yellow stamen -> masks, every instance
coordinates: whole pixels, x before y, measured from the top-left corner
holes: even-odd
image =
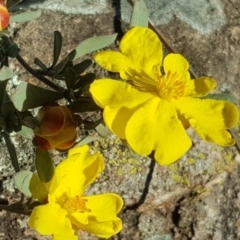
[[[176,99],[177,99],[184,96],[186,87],[185,81],[178,77],[177,73],[173,73],[173,74],[169,71],[166,75],[162,75],[159,73],[156,84],[158,95],[162,98],[169,100],[173,98]]]
[[[69,213],[76,212],[80,212],[82,213],[87,212],[91,212],[91,210],[86,207],[86,204],[88,200],[82,195],[83,196],[78,196],[78,195],[73,198],[71,198],[67,199],[63,206]]]

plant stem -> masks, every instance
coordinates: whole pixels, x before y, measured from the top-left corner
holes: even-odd
[[[30,215],[30,210],[28,213],[26,210],[17,208],[15,207],[8,206],[0,204],[0,209],[11,212],[16,213],[18,213],[26,215]]]
[[[16,58],[23,67],[30,73],[35,77],[53,89],[59,92],[65,92],[66,90],[60,86],[57,85],[52,82],[51,81],[40,74],[38,73],[40,72],[36,71],[29,66],[19,54],[16,57]]]

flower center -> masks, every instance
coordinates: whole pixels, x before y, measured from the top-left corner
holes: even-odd
[[[71,198],[67,199],[65,203],[63,204],[63,208],[65,208],[69,213],[76,212],[80,212],[82,213],[87,212],[91,212],[91,210],[86,207],[86,204],[88,200],[82,195],[83,196],[81,196],[78,195],[73,198]]]
[[[174,99],[172,98],[177,99],[184,96],[186,87],[185,85],[185,81],[182,79],[178,77],[177,73],[171,73],[170,71],[165,75],[161,75],[159,72],[156,85],[158,94],[161,98],[169,100]]]

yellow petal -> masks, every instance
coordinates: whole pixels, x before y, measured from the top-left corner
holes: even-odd
[[[158,37],[151,29],[142,27],[134,27],[129,30],[125,34],[120,42],[119,47],[120,51],[134,62],[138,67],[140,69],[152,78],[155,78],[155,73],[159,71],[162,63],[162,45]]]
[[[188,81],[190,80],[190,75],[188,71],[189,67],[189,65],[187,61],[183,56],[179,54],[175,54],[171,53],[172,54],[168,54],[164,59],[163,64],[164,71],[166,75],[169,71],[173,74],[176,73],[180,77],[178,78],[183,78],[183,80]]]
[[[71,222],[75,225],[80,229],[90,233],[92,233],[100,237],[108,238],[122,230],[122,221],[116,216],[123,207],[123,200],[119,195],[111,193],[107,193],[105,194],[95,195],[86,197],[87,201],[88,200],[86,204],[87,208],[91,210],[90,212],[86,212],[82,213],[78,212],[72,213],[70,216]]]
[[[162,99],[158,98],[154,98],[146,103],[133,114],[127,125],[126,132],[126,138],[129,144],[134,151],[141,155],[149,155],[155,149],[155,158],[158,163],[162,165],[170,164],[174,162],[184,155],[191,146],[191,142],[184,129],[182,123],[178,120],[178,116],[176,111],[171,103]]]
[[[129,109],[125,107],[113,108],[112,110],[109,106],[105,107],[103,114],[104,121],[107,127],[115,134],[121,139],[125,139],[126,138],[125,133],[126,125],[133,113],[134,113],[135,109]]]
[[[106,108],[104,107],[109,106],[111,108],[118,108],[125,105],[132,108],[148,100],[153,97],[153,95],[149,93],[144,93],[139,91],[131,85],[125,82],[106,78],[107,79],[103,79],[95,80],[90,86],[90,93],[91,93],[94,100],[100,108]]]
[[[57,234],[53,235],[52,240],[79,240],[78,236],[76,235],[74,235],[66,233],[59,233],[61,234]]]
[[[125,34],[120,42],[119,47],[121,53],[117,53],[112,51],[105,51],[98,53],[94,56],[94,60],[101,66],[106,69],[110,71],[119,72],[122,79],[126,79],[133,80],[135,74],[143,72],[151,78],[155,78],[156,71],[157,73],[161,65],[162,59],[162,46],[160,40],[154,32],[148,28],[138,27],[134,27],[129,30]]]
[[[97,80],[92,83],[90,87],[90,91],[92,95],[94,100],[100,107],[104,108],[104,112],[103,114],[104,120],[109,129],[119,137],[125,140],[125,130],[126,124],[129,119],[139,106],[150,99],[154,97],[152,94],[144,92],[140,92],[129,84],[123,82],[110,79],[104,79],[102,80]]]
[[[89,149],[87,145],[82,147],[78,147],[71,150],[69,156],[64,160],[56,167],[55,171],[50,188],[50,193],[54,193],[56,196],[56,198],[60,198],[67,194],[67,198],[72,198],[83,193],[86,187],[94,181],[99,174],[103,171],[104,167],[104,162],[101,153],[89,154]],[[61,200],[64,201],[64,198]]]
[[[181,98],[181,99],[173,101],[173,103],[176,107],[180,113],[184,115],[186,119],[188,119],[191,125],[202,139],[213,142],[220,145],[225,146],[233,145],[236,142],[232,138],[230,134],[226,129],[230,128],[237,124],[239,117],[239,112],[236,106],[230,102],[219,100],[204,99],[190,98]]]
[[[199,78],[188,81],[186,88],[187,91],[186,96],[198,97],[202,97],[205,96],[216,87],[217,84],[216,81],[210,78],[206,77],[203,77]]]
[[[103,52],[99,52],[94,55],[94,59],[98,65],[107,70],[113,72],[119,72],[122,79],[129,80],[132,78],[134,72],[135,74],[136,70],[136,66],[134,62],[126,56],[119,52],[113,51],[101,51]]]
[[[76,239],[78,238],[73,238],[74,236],[74,232],[70,221],[67,217],[67,213],[64,209],[59,206],[55,204],[45,204],[47,205],[42,205],[34,208],[32,213],[29,219],[29,223],[28,223],[31,228],[33,228],[39,233],[43,235],[66,235],[71,236],[73,237],[68,239],[78,240]]]

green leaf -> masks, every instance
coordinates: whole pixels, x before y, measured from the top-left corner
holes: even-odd
[[[24,126],[23,125],[21,131],[19,131],[16,133],[24,138],[28,139],[32,139],[34,135],[33,130],[31,128]]]
[[[94,111],[98,111],[102,109],[101,108],[97,106],[93,100],[88,98],[84,98],[84,97],[76,101],[75,102],[68,105],[67,106],[69,109],[75,113],[86,112]]]
[[[54,31],[54,48],[53,55],[54,57],[53,62],[50,68],[49,69],[53,68],[56,64],[59,58],[61,52],[62,46],[62,36],[60,32],[58,31]]]
[[[68,90],[72,89],[76,81],[76,71],[75,73],[74,69],[70,68],[67,68],[65,72],[65,82],[67,86]]]
[[[5,81],[0,81],[0,108],[3,104],[4,100],[6,94],[7,94],[5,90],[7,85],[8,80],[3,80]]]
[[[40,124],[38,120],[32,116],[27,116],[22,119],[22,123],[26,125],[28,128],[32,128],[33,129],[39,127],[39,123]]]
[[[14,168],[15,172],[21,171],[20,170],[20,168],[17,156],[15,147],[10,138],[9,134],[7,134],[7,133],[3,131],[2,133],[1,133],[4,138],[6,144],[11,160],[12,165]]]
[[[74,87],[74,90],[78,90],[77,89],[81,90],[85,85],[90,84],[95,80],[95,74],[93,73],[88,73],[84,75],[77,81],[77,82]]]
[[[81,74],[82,73],[92,64],[92,60],[90,59],[85,59],[87,60],[83,60],[81,63],[77,64],[73,67],[77,75]]]
[[[0,127],[1,131],[2,129],[6,129],[7,125],[7,124],[4,117],[0,117],[0,125],[1,129]]]
[[[42,181],[46,183],[50,181],[52,178],[54,174],[54,166],[53,161],[48,151],[42,149],[38,147],[37,146],[36,153],[36,158],[35,162],[38,175]]]
[[[43,203],[47,200],[48,192],[46,186],[40,179],[37,175],[32,172],[28,170],[23,170],[15,174],[13,178],[15,185],[16,188],[25,195],[34,199],[38,199],[39,201]]]
[[[12,58],[15,58],[18,54],[20,51],[20,50],[17,45],[16,43],[11,43],[11,44],[7,50],[7,55]]]
[[[117,36],[117,34],[113,34],[113,35],[102,36],[94,37],[87,39],[79,44],[76,48],[77,53],[74,59],[75,60],[87,54],[92,52],[103,48],[108,46],[114,42]]]
[[[97,127],[101,122],[102,124],[102,121],[104,120],[100,119],[94,122],[86,123],[86,121],[83,121],[84,125],[84,129],[87,130],[92,130]]]
[[[106,138],[110,137],[112,134],[111,132],[106,126],[101,123],[99,125],[95,127],[95,129],[101,137]]]
[[[1,111],[4,117],[5,117],[12,113],[15,113],[16,110],[12,102],[6,102],[2,105],[1,110]]]
[[[97,137],[93,135],[89,135],[85,137],[80,140],[75,146],[81,146],[89,144],[89,143],[94,141],[96,138]]]
[[[0,71],[0,81],[5,81],[3,80],[11,79],[13,76],[13,71],[9,68],[5,66],[3,66]]]
[[[45,71],[47,71],[47,67],[40,59],[36,58],[34,60],[34,64],[35,64]]]
[[[134,2],[132,14],[130,23],[130,27],[137,26],[148,27],[148,13],[147,8],[145,4],[144,0],[135,0]]]
[[[7,9],[9,9],[21,2],[21,0],[8,0],[7,3]]]
[[[18,22],[22,22],[34,20],[41,16],[41,12],[39,9],[38,11],[34,11],[21,13],[16,15],[11,16],[10,21],[10,23]]]
[[[19,86],[15,93],[12,96],[12,100],[17,110],[22,111],[23,111],[41,106],[47,103],[56,101],[64,97],[64,93],[57,92],[49,90],[39,87],[35,85],[29,84],[25,82],[22,82]]]
[[[228,101],[236,105],[238,105],[238,101],[236,97],[230,94],[208,94],[208,95],[202,98],[203,99],[210,99],[221,100]]]
[[[59,74],[65,70],[63,69],[66,69],[68,67],[73,67],[73,65],[71,61],[70,62],[68,57],[66,58],[54,67],[54,70]]]
[[[69,60],[69,61],[73,61],[74,58],[76,54],[76,50],[75,49],[71,51],[67,56]]]
[[[31,191],[29,189],[30,182],[32,177],[34,173],[28,170],[23,170],[15,174],[13,178],[15,185],[16,188],[25,195],[29,197],[33,196],[32,195]]]

